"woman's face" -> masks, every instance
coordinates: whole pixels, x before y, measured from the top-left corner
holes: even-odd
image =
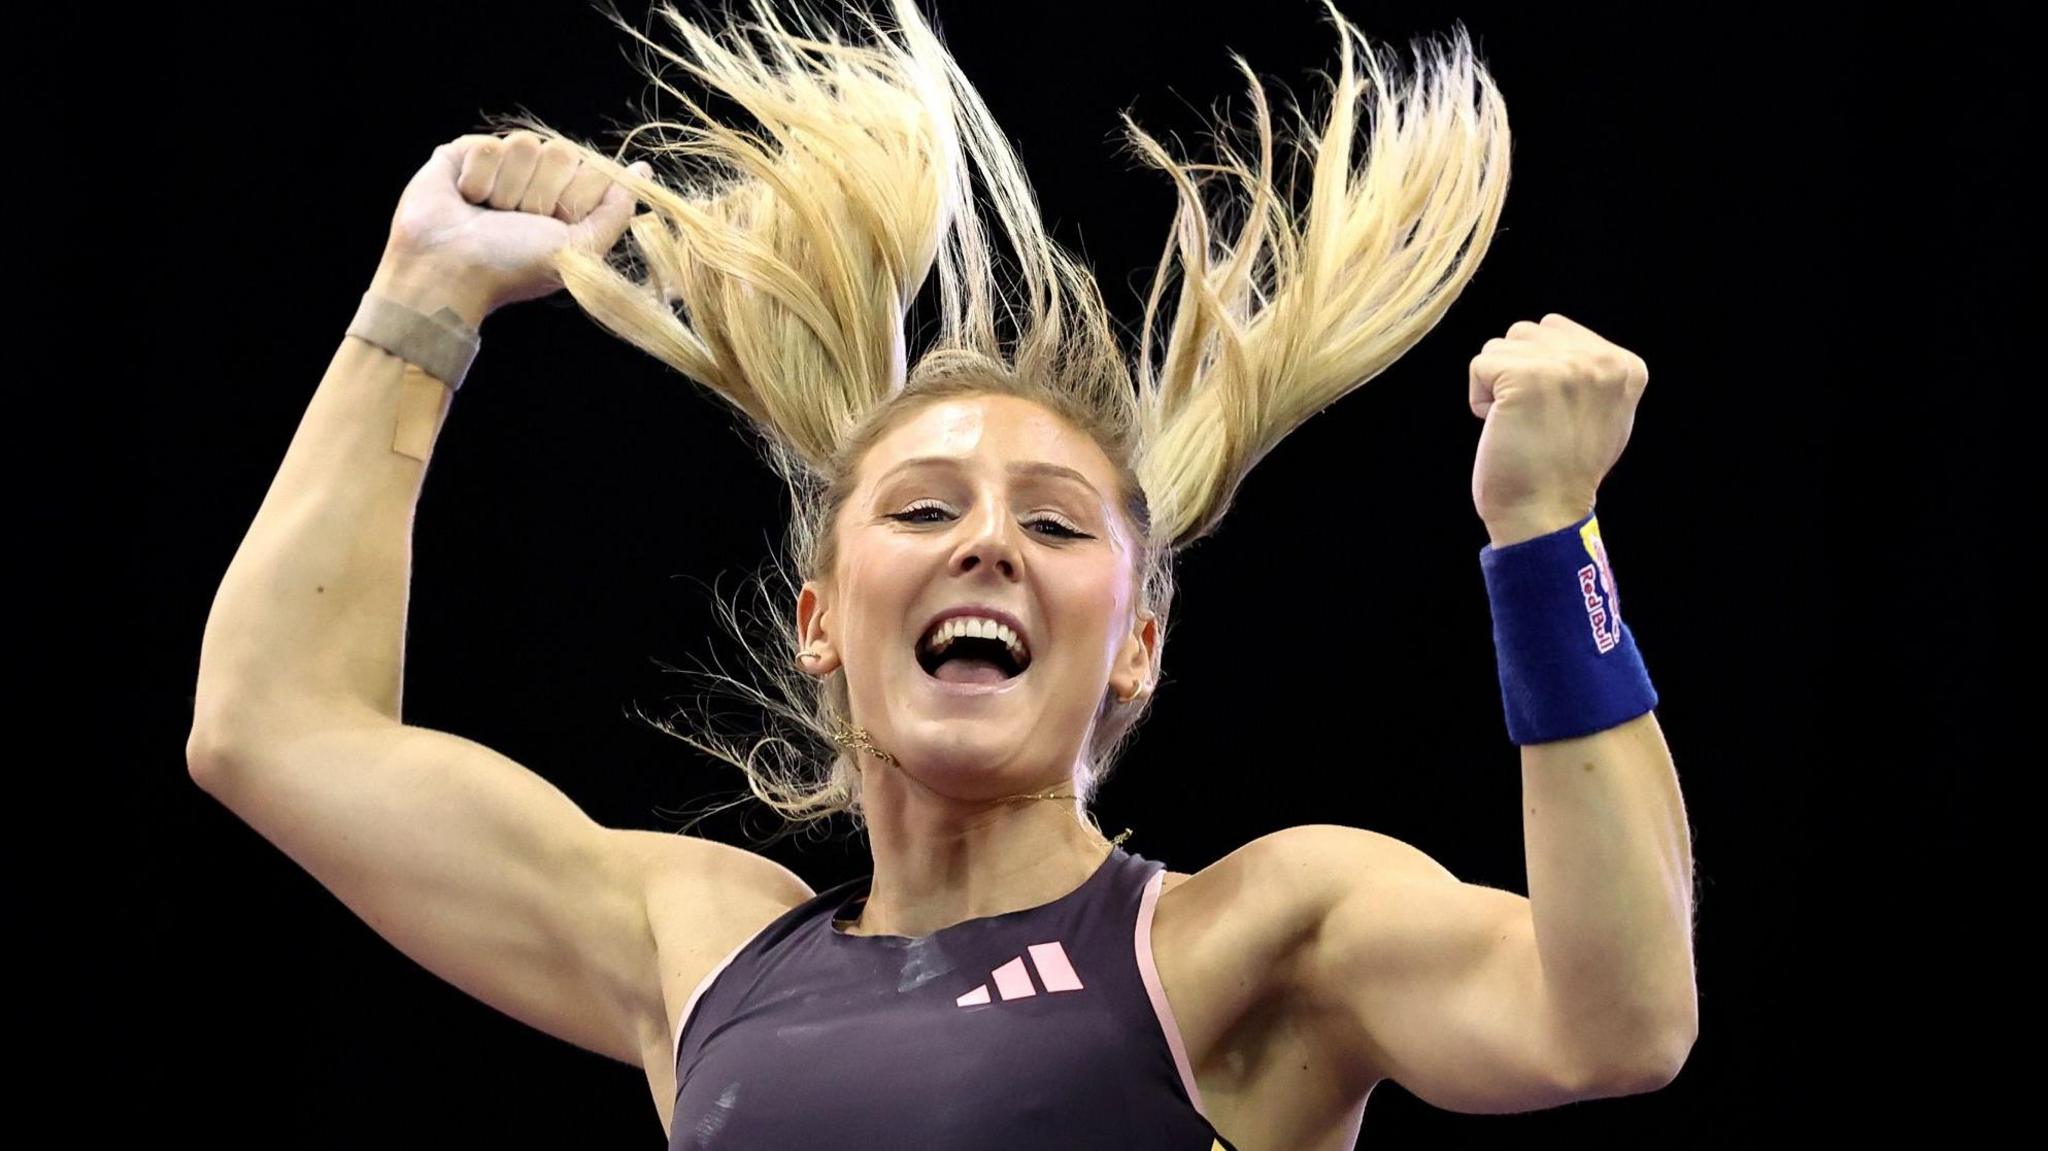
[[[1135,540],[1117,505],[1117,472],[1091,438],[1036,403],[1000,394],[934,401],[901,420],[871,448],[856,469],[854,492],[838,513],[836,569],[828,580],[806,582],[797,603],[800,639],[824,658],[806,662],[813,674],[846,671],[854,722],[937,792],[961,799],[996,798],[1067,779],[1107,690],[1126,695],[1146,680],[1157,628],[1135,612]],[[1007,623],[1024,651],[1018,660],[1002,639],[956,638],[934,651],[935,620],[962,609]]]

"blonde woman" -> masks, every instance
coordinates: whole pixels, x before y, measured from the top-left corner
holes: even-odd
[[[395,947],[484,1002],[568,1042],[643,1068],[671,1148],[1350,1148],[1378,1081],[1459,1112],[1513,1112],[1656,1089],[1676,1074],[1696,1034],[1687,825],[1646,673],[1622,619],[1592,500],[1625,442],[1648,373],[1639,358],[1560,315],[1512,325],[1471,360],[1470,404],[1483,423],[1473,484],[1511,736],[1522,746],[1531,897],[1463,883],[1416,848],[1372,831],[1321,823],[1266,834],[1191,875],[1170,871],[1099,832],[1088,805],[1161,682],[1175,552],[1213,529],[1247,471],[1304,419],[1382,371],[1435,325],[1482,260],[1505,198],[1510,144],[1503,101],[1462,32],[1396,77],[1334,8],[1341,62],[1326,122],[1311,140],[1305,208],[1282,195],[1270,111],[1249,68],[1257,147],[1184,163],[1132,125],[1133,145],[1177,183],[1181,199],[1132,363],[1087,272],[1050,242],[1006,138],[913,6],[894,0],[887,22],[862,16],[857,35],[756,2],[752,27],[711,30],[664,10],[682,46],[646,45],[747,110],[761,130],[726,127],[666,82],[688,115],[628,134],[654,160],[625,163],[534,122],[443,144],[403,191],[382,263],[218,592],[205,634],[188,762],[198,783],[302,865]],[[776,726],[750,745],[681,733],[744,771],[752,795],[796,823],[846,814],[868,834],[873,874],[820,893],[762,855],[688,835],[600,827],[539,776],[474,742],[400,721],[409,522],[435,441],[491,311],[563,288],[603,327],[706,387],[750,420],[793,497],[788,580],[747,690]],[[941,328],[927,348],[908,347],[905,319],[935,266]],[[1227,234],[1202,195],[1220,177],[1241,193]]]

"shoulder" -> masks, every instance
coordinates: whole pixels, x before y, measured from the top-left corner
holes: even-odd
[[[1259,933],[1266,950],[1289,946],[1312,934],[1331,903],[1360,881],[1375,875],[1450,879],[1451,873],[1422,851],[1394,837],[1366,829],[1330,824],[1311,824],[1285,828],[1254,839],[1195,873],[1166,872],[1162,886],[1161,915],[1170,903],[1172,918],[1231,925],[1238,931]]]
[[[705,838],[675,833],[638,830],[611,831],[619,853],[627,858],[649,906],[671,914],[701,911],[715,916],[732,908],[749,917],[765,906],[793,907],[817,895],[814,889],[791,870],[758,853]]]

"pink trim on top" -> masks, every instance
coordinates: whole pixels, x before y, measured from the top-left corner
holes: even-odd
[[[1166,871],[1163,866],[1153,874],[1143,890],[1136,926],[1135,947],[1139,972],[1166,1039],[1185,1090],[1195,1109],[1204,1119],[1208,1118],[1181,1034],[1157,971],[1151,940],[1151,930],[1156,904],[1163,887]]]
[[[670,1063],[673,1070],[679,1061],[681,1037],[695,1006],[714,981],[753,938],[749,937],[736,946],[699,982],[686,1003],[678,1019],[672,1039]]]

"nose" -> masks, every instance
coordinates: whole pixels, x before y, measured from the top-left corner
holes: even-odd
[[[1021,554],[1014,535],[1015,529],[1006,510],[1000,504],[982,503],[976,511],[962,520],[964,535],[950,558],[949,572],[957,576],[987,569],[1006,581],[1018,580],[1021,570]]]

